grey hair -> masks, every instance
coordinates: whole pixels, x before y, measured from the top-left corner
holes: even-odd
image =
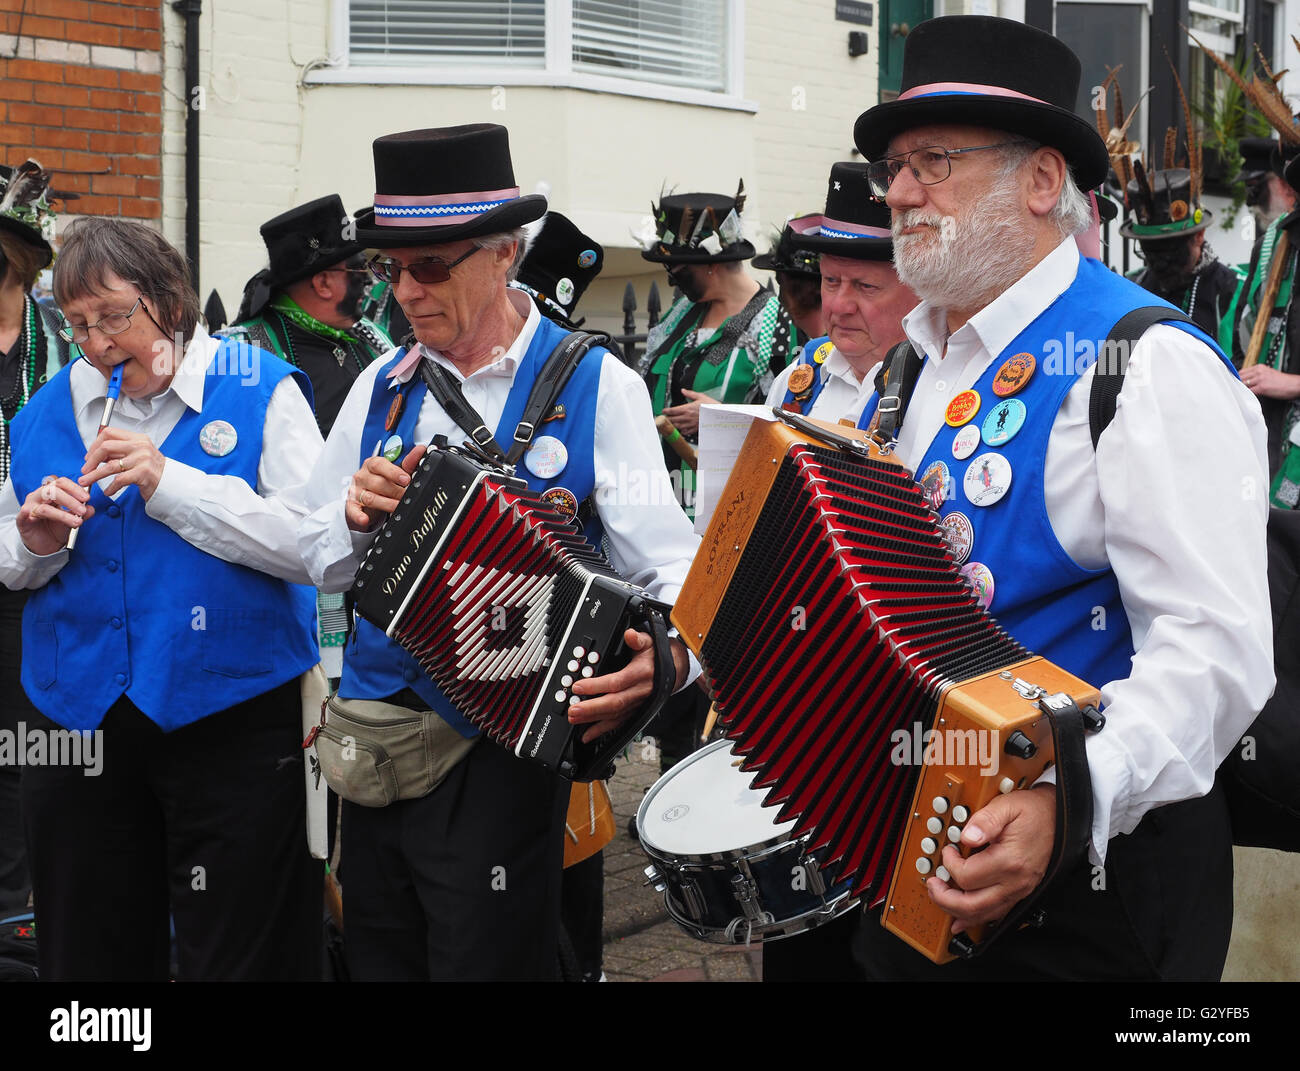
[[[82,216],[73,220],[64,231],[62,246],[54,265],[53,288],[56,303],[61,307],[74,300],[107,292],[110,273],[135,287],[157,310],[159,327],[170,336],[178,334],[188,343],[200,319],[199,303],[191,283],[187,261],[158,231],[139,223],[114,218]]]
[[[1056,226],[1063,239],[1081,232],[1093,223],[1093,213],[1089,197],[1076,186],[1071,173],[1067,172],[1067,178],[1063,185],[1059,198],[1047,216]],[[1023,139],[1002,147],[998,154],[1002,164],[999,179],[1008,179],[1015,174],[1042,144],[1029,139]]]
[[[506,280],[510,282],[516,279],[527,250],[527,241],[526,228],[519,227],[508,231],[487,235],[472,239],[473,244],[478,248],[493,251],[503,250],[512,242],[517,243],[514,258],[507,271]]]

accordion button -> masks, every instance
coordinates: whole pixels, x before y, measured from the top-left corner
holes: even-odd
[[[970,813],[964,806],[958,805],[953,807],[952,814],[953,820],[958,823],[965,823]]]
[[[566,664],[566,669],[570,672],[577,672],[579,668],[579,663],[575,660],[571,660]]]
[[[940,865],[935,869],[935,876],[946,882],[950,880],[951,875],[944,866]]]
[[[584,666],[581,671],[581,676],[584,678],[590,678],[593,674],[593,669],[589,666]]]
[[[572,653],[574,658],[581,659],[586,653],[585,649],[581,646],[575,646]]]
[[[587,658],[588,662],[594,664],[599,662],[600,658],[599,652],[594,651],[588,652]]]
[[[931,834],[940,834],[943,829],[943,823],[938,817],[932,817],[927,820],[926,827]]]
[[[922,839],[921,844],[922,849],[927,855],[931,855],[936,851],[937,847],[936,841],[929,837],[927,837]]]
[[[935,797],[932,803],[932,808],[935,813],[940,814],[946,813],[948,809],[948,800],[943,797]]]
[[[999,782],[999,791],[1002,795],[1009,793],[1016,787],[1014,782],[1011,778],[1005,777]]]
[[[928,858],[920,857],[915,862],[915,866],[918,872],[923,875],[928,874],[932,868],[931,862]]]
[[[575,679],[570,675],[567,674],[562,676],[560,681],[561,685],[565,688],[571,687]]]
[[[955,825],[950,827],[949,827],[947,835],[950,842],[956,844],[961,843],[961,829]]]
[[[568,694],[563,690],[558,690],[554,695],[555,702],[559,704],[564,704]]]

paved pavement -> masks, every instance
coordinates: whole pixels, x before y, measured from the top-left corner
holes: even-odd
[[[666,914],[661,894],[645,884],[644,868],[650,862],[638,843],[627,835],[628,819],[634,816],[645,791],[659,776],[657,753],[644,741],[632,744],[628,759],[620,762],[609,787],[619,832],[605,851],[605,933],[604,968],[608,981],[759,981],[761,974],[761,947],[722,946],[700,941],[684,933]]]

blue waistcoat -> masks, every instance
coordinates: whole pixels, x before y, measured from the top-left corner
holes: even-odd
[[[345,649],[339,693],[342,698],[383,699],[409,688],[467,739],[478,732],[420,669],[414,658],[376,627],[358,617],[352,638]],[[594,347],[584,356],[557,400],[564,414],[537,426],[534,439],[549,435],[562,441],[569,453],[565,467],[551,479],[536,476],[521,462],[516,472],[537,493],[556,487],[568,489],[581,504],[595,488],[594,434],[600,373],[606,350]],[[552,352],[569,332],[543,317],[518,367],[494,437],[508,451],[535,380]],[[403,348],[376,375],[370,405],[362,436],[360,464],[391,434],[384,431],[384,422],[397,387],[387,374],[407,354]],[[407,397],[395,432],[404,444],[414,444],[419,411],[428,388],[417,374],[406,387]],[[585,525],[586,539],[599,547],[603,530],[595,517]]]
[[[263,693],[303,673],[318,661],[313,588],[288,583],[204,552],[146,513],[146,504],[134,484],[110,500],[96,484],[89,500],[96,512],[84,526],[66,564],[46,585],[32,593],[24,609],[22,684],[32,702],[45,715],[70,730],[94,729],[122,694],[165,731],[170,731]],[[273,356],[254,349],[260,361],[256,377],[248,376],[247,359],[223,342],[207,372],[201,414],[188,407],[159,450],[168,458],[215,475],[233,475],[256,489],[267,405],[277,383],[292,373],[310,400],[307,378]],[[14,422],[11,478],[20,504],[47,473],[79,474],[86,452],[73,412],[69,365],[36,393]],[[234,449],[222,458],[209,455],[200,448],[200,429],[218,418],[232,424],[238,437]]]
[[[1029,649],[1097,687],[1129,676],[1134,646],[1115,576],[1111,569],[1088,570],[1075,563],[1059,543],[1046,512],[1043,477],[1047,445],[1059,409],[1075,382],[1096,360],[1103,341],[1122,316],[1139,307],[1168,304],[1091,259],[1081,258],[1074,283],[1015,338],[973,385],[982,402],[970,423],[980,425],[1003,401],[991,389],[1004,361],[1026,351],[1036,359],[1036,369],[1027,384],[1013,395],[1027,407],[1022,429],[1001,447],[982,442],[966,460],[956,460],[951,447],[960,428],[943,425],[914,469],[918,477],[937,461],[946,464],[951,474],[948,496],[939,509],[941,519],[958,510],[968,518],[974,535],[968,562],[983,563],[994,576],[994,595],[989,611],[1006,630]],[[972,504],[962,487],[967,468],[986,452],[1001,454],[1012,464],[1010,490],[998,501],[985,507]],[[1233,367],[1211,339],[1192,324],[1170,323],[1206,343],[1229,368]],[[873,395],[858,423],[866,428],[874,415],[878,398]]]
[[[794,365],[810,365],[815,373],[808,398],[802,402],[800,412],[806,415],[811,412],[826,382],[823,372],[823,363],[830,351],[828,347],[822,363],[815,361],[815,354],[824,345],[829,345],[829,335],[809,340]],[[787,388],[782,406],[790,406],[796,399],[795,392]]]

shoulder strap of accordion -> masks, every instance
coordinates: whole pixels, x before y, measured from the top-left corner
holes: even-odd
[[[586,353],[595,346],[607,346],[611,337],[602,333],[572,332],[563,337],[547,359],[532,388],[506,458],[510,465],[516,464],[530,444],[538,424],[551,409]]]
[[[1089,400],[1089,413],[1091,440],[1095,451],[1101,435],[1114,416],[1127,365],[1127,358],[1131,348],[1147,329],[1157,323],[1177,321],[1193,322],[1190,317],[1178,310],[1161,305],[1140,307],[1126,314],[1113,327],[1099,353]]]
[[[905,340],[892,348],[877,374],[875,385],[879,397],[877,431],[878,437],[885,441],[896,439],[923,362],[909,341]]]

